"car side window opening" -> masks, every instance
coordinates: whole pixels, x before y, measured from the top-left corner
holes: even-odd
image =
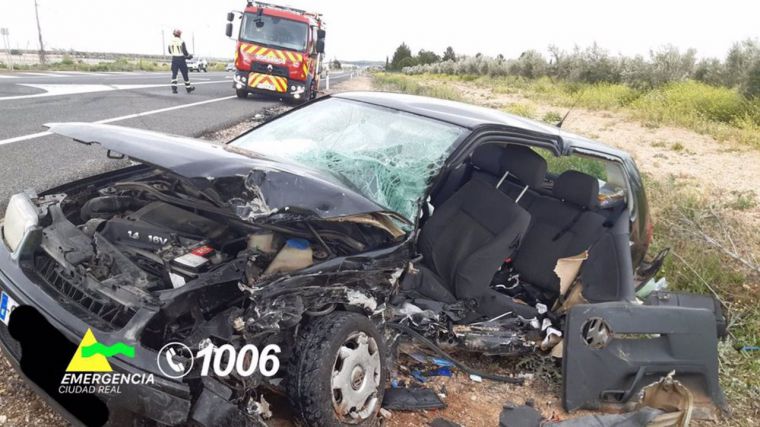
[[[552,180],[567,171],[571,170],[581,172],[594,177],[599,181],[599,207],[603,209],[615,206],[621,201],[626,202],[630,200],[627,182],[622,165],[617,162],[581,154],[575,154],[568,156],[556,156],[547,150],[539,148],[531,148],[547,160],[547,178]]]

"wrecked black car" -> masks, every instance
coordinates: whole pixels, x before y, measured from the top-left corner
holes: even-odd
[[[132,166],[35,194],[31,189],[13,196],[6,211],[0,248],[0,285],[7,314],[0,311],[0,342],[18,370],[70,420],[88,424],[133,425],[135,418],[163,425],[262,425],[271,414],[266,396],[286,395],[300,421],[308,425],[376,424],[399,342],[415,341],[440,354],[457,349],[504,356],[544,350],[562,359],[565,409],[622,407],[644,387],[671,371],[707,405],[725,407],[718,383],[717,343],[722,313],[709,297],[662,294],[643,303],[634,296],[638,286],[655,275],[663,257],[645,258],[653,233],[641,178],[628,154],[546,125],[487,109],[421,97],[378,93],[347,93],[325,97],[288,112],[223,145],[116,126],[81,123],[49,124],[50,130],[80,143],[101,145],[111,157],[132,159]],[[87,393],[73,397],[60,388],[61,376],[88,330],[102,344],[122,343],[134,349],[133,356],[106,353],[112,372],[155,376],[151,382],[125,386],[117,393]],[[246,363],[272,344],[280,350],[277,359],[252,372],[218,369],[233,364],[235,351],[247,355]],[[39,339],[47,337],[65,348],[47,349],[46,369],[39,368]],[[520,383],[520,378],[480,374],[487,378]],[[200,355],[219,354],[211,370]],[[182,374],[168,376],[162,362]],[[180,346],[165,353],[168,342]],[[256,353],[242,351],[253,344]]]

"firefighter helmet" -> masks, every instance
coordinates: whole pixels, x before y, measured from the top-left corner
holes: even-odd
[[[179,29],[174,29],[173,31],[173,35],[177,37],[180,37],[182,33],[183,32]]]

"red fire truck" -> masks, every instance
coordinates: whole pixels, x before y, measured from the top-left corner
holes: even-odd
[[[231,12],[227,14],[226,35],[232,37],[234,20],[240,20],[234,57],[236,70],[233,85],[238,97],[245,98],[250,93],[262,93],[296,101],[307,101],[316,97],[319,86],[319,79],[324,51],[325,30],[321,15],[289,7],[249,1],[243,12]]]

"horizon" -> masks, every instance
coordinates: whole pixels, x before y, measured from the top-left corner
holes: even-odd
[[[710,3],[679,1],[664,3],[646,0],[625,11],[625,19],[621,19],[619,8],[599,0],[588,0],[585,7],[553,1],[536,4],[493,4],[478,0],[465,7],[452,1],[436,2],[434,7],[424,2],[408,4],[396,0],[358,8],[349,3],[332,0],[320,1],[294,0],[281,3],[323,13],[327,30],[327,58],[349,62],[356,61],[384,62],[403,41],[415,54],[422,48],[441,54],[448,45],[458,54],[473,56],[478,53],[494,57],[500,54],[513,59],[526,50],[535,50],[545,54],[551,44],[567,51],[596,44],[614,56],[644,56],[667,45],[672,45],[683,51],[694,47],[698,58],[724,59],[733,44],[760,37],[755,17],[760,14],[760,4],[729,0],[725,8],[715,9]],[[165,55],[165,45],[174,26],[183,29],[183,39],[198,57],[232,58],[235,42],[224,37],[225,13],[242,9],[246,3],[242,0],[172,3],[135,0],[127,4],[107,1],[71,0],[64,3],[51,0],[38,0],[43,40],[46,52],[53,50],[152,55]],[[33,2],[16,2],[0,0],[0,27],[9,29],[10,49],[39,50]],[[111,16],[120,16],[118,20],[103,19]],[[393,32],[385,31],[391,22]]]

